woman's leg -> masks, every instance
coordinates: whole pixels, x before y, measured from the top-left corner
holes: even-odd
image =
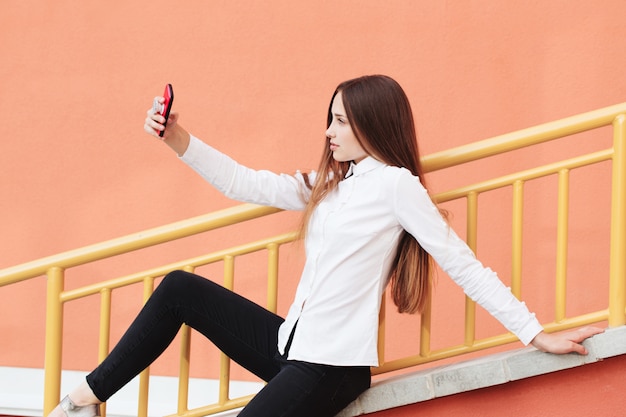
[[[314,364],[299,361],[281,360],[283,365],[280,372],[262,389],[240,413],[238,417],[330,417],[334,416],[370,387],[371,376],[369,367],[342,367]]]
[[[277,331],[283,319],[246,299],[202,277],[181,271],[176,271],[167,275],[155,291],[127,331],[109,355],[87,378],[88,385],[99,400],[105,401],[155,360],[168,347],[183,323],[197,330],[208,338],[227,355],[264,380],[270,380],[279,370],[279,365],[273,360],[277,349]]]

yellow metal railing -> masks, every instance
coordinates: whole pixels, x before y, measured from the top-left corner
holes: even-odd
[[[513,191],[512,280],[511,286],[513,293],[519,296],[521,289],[522,234],[524,187],[528,181],[554,175],[558,178],[556,295],[554,305],[554,321],[542,324],[548,332],[606,320],[613,327],[626,324],[626,103],[602,109],[485,140],[427,156],[423,161],[427,173],[607,126],[613,127],[613,144],[610,148],[437,194],[434,199],[440,203],[464,198],[467,205],[467,242],[475,250],[478,233],[478,199],[482,193],[510,186]],[[46,333],[44,415],[50,412],[60,398],[61,348],[64,303],[99,293],[101,303],[99,353],[101,360],[108,353],[111,309],[111,295],[114,289],[141,283],[144,289],[144,299],[149,298],[154,286],[154,280],[174,269],[193,271],[200,266],[222,261],[224,267],[224,285],[229,288],[233,286],[235,258],[248,253],[266,251],[268,259],[268,308],[276,312],[278,280],[278,259],[280,247],[296,238],[295,232],[285,234],[72,290],[64,291],[64,277],[67,269],[99,260],[276,213],[277,209],[245,204],[239,206],[50,257],[0,271],[0,286],[46,275],[48,279]],[[611,222],[609,283],[607,308],[570,318],[565,315],[567,254],[568,249],[569,177],[572,170],[604,161],[612,161]],[[508,333],[482,339],[475,338],[475,304],[466,298],[464,344],[431,351],[431,301],[421,316],[419,351],[407,357],[386,362],[384,354],[385,308],[381,309],[380,332],[380,367],[372,371],[379,374],[508,343],[517,339]],[[218,403],[188,410],[190,330],[183,326],[179,379],[179,398],[177,415],[200,416],[243,406],[251,397],[231,399],[229,393],[229,359],[222,356],[220,371],[220,389]],[[138,417],[147,415],[149,369],[141,374]]]

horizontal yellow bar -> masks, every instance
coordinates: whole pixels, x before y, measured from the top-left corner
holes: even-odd
[[[395,360],[389,361],[378,367],[372,368],[372,374],[375,375],[394,371],[414,366],[437,361],[443,359],[450,358],[464,354],[473,352],[517,341],[518,339],[512,334],[506,334],[490,338],[478,340],[472,345],[458,345],[435,351],[430,352],[427,356],[415,355]]]
[[[55,255],[6,269],[0,270],[0,286],[11,284],[42,275],[52,267],[68,268],[126,253],[216,229],[279,212],[281,209],[250,204],[242,204],[233,207],[129,235]]]
[[[562,170],[569,169],[569,170],[605,161],[611,160],[613,155],[613,149],[599,151],[581,156],[558,162],[526,170],[474,184],[462,187],[435,195],[434,200],[439,203],[453,200],[463,198],[473,192],[480,193],[504,187],[510,186],[517,181],[527,181],[555,174]]]
[[[422,160],[423,169],[426,173],[473,161],[495,155],[553,140],[585,131],[594,129],[612,124],[613,120],[619,115],[626,113],[626,102],[555,121],[543,124],[487,139],[425,156]]]
[[[82,287],[77,289],[65,291],[61,296],[61,300],[65,302],[97,293],[104,288],[118,288],[134,284],[141,281],[147,276],[162,276],[173,270],[184,269],[205,265],[223,260],[227,256],[237,256],[266,249],[268,245],[275,244],[283,244],[291,242],[297,239],[297,232],[291,232],[246,244],[197,257],[125,276],[104,281]]]
[[[190,410],[184,413],[179,414],[175,414],[165,417],[201,417],[217,413],[242,407],[246,405],[255,395],[248,395],[238,398],[229,400],[223,404],[220,405],[216,404],[201,407]]]
[[[372,368],[372,374],[376,375],[433,362],[440,360],[454,357],[518,341],[517,337],[510,333],[506,333],[488,338],[477,340],[471,345],[461,345],[453,346],[430,352],[428,355],[414,355],[386,362],[379,367]],[[607,320],[609,316],[608,309],[582,315],[564,320],[558,323],[550,323],[543,325],[545,331],[550,333],[569,329],[594,323],[598,323]]]

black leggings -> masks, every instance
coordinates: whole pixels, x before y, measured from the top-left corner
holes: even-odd
[[[233,360],[268,383],[240,413],[240,417],[333,416],[355,399],[370,386],[371,377],[369,367],[339,367],[288,360],[277,352],[278,328],[285,320],[256,304],[204,278],[182,271],[175,271],[165,277],[119,342],[104,361],[87,377],[87,382],[98,399],[105,401],[153,362],[171,343],[182,324],[186,324],[204,335]]]

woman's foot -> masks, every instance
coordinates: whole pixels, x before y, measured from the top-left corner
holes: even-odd
[[[72,401],[68,395],[61,402],[59,406],[63,411],[67,417],[95,417],[100,415],[99,410],[99,406],[94,404],[79,406]]]
[[[86,382],[82,384],[62,400],[56,408],[50,413],[48,417],[95,417],[100,415],[100,409],[99,404],[101,403],[93,393]]]

